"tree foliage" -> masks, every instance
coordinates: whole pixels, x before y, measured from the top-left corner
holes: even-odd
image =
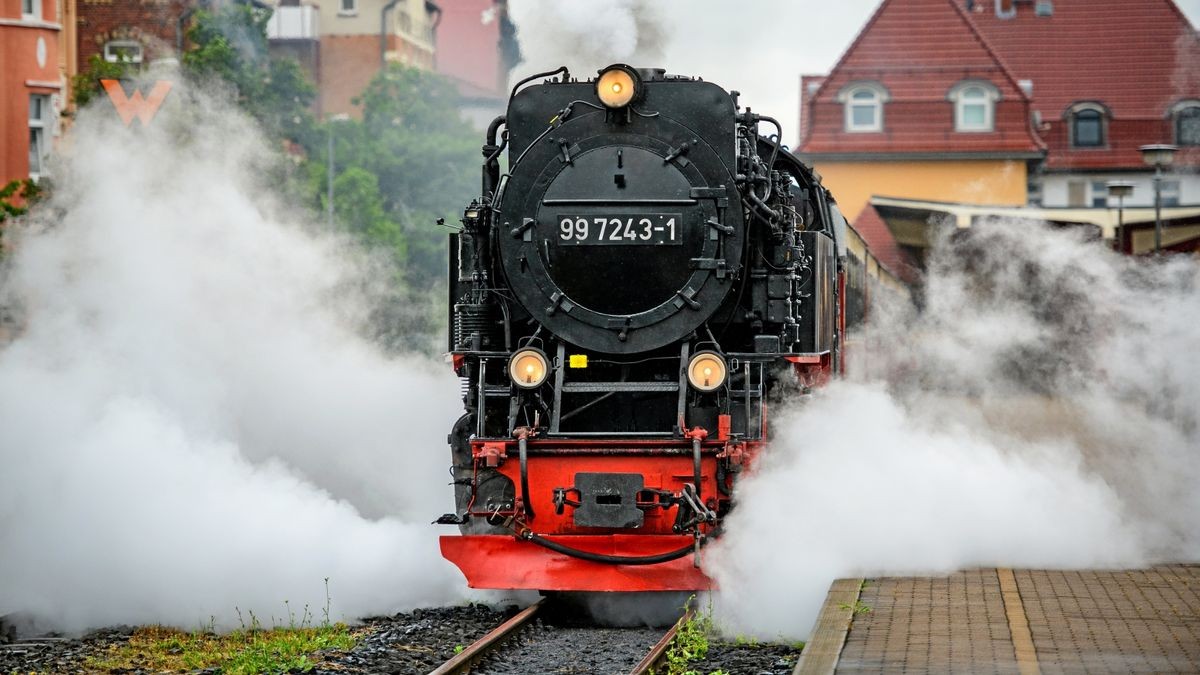
[[[266,29],[271,12],[248,4],[228,3],[194,13],[187,35],[188,49],[180,58],[184,74],[192,79],[218,82],[227,87],[238,106],[255,118],[274,141],[286,141],[303,152],[296,174],[303,200],[324,218],[329,167],[328,141],[333,136],[334,206],[336,224],[357,235],[366,244],[389,252],[403,271],[405,285],[417,293],[430,288],[445,276],[447,231],[434,225],[438,217],[453,221],[478,189],[480,137],[458,114],[459,96],[451,84],[436,74],[392,63],[378,73],[355,103],[362,106],[362,120],[316,120],[311,109],[317,90],[297,61],[271,57]],[[100,91],[98,79],[130,76],[133,64],[111,64],[96,56],[74,82],[81,105]]]
[[[37,202],[42,197],[42,190],[32,179],[15,179],[0,188],[0,224],[9,217],[15,217],[25,214],[31,205]]]
[[[71,83],[74,103],[80,107],[85,106],[103,90],[99,82],[104,79],[121,79],[127,77],[133,69],[133,64],[125,63],[115,63],[107,61],[100,55],[94,54],[89,58],[87,66],[73,77]]]
[[[181,58],[186,73],[195,78],[219,78],[232,87],[239,105],[258,120],[271,135],[294,141],[309,139],[315,131],[311,107],[316,95],[316,88],[296,61],[289,59],[272,59],[265,28],[272,12],[247,4],[228,3],[214,11],[198,10],[186,35],[191,47]]]
[[[458,94],[445,79],[431,73],[392,63],[374,78],[358,100],[363,108],[362,121],[327,121],[325,129],[335,139],[335,207],[339,220],[373,242],[394,251],[405,267],[407,280],[411,285],[427,287],[445,274],[446,231],[435,226],[436,218],[457,219],[457,214],[477,190],[479,140],[476,133],[458,116]],[[341,181],[346,174],[356,175],[359,170],[377,178],[377,193],[364,189],[360,198],[372,200],[378,195],[381,213],[361,205],[343,207]],[[311,174],[310,185],[322,205],[326,166],[323,161],[318,172]],[[321,149],[314,147],[309,156],[327,161]],[[352,183],[367,189],[359,177]],[[374,225],[367,226],[365,218],[374,218]]]

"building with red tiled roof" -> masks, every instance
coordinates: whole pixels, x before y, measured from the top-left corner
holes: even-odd
[[[970,15],[973,23],[1017,78],[1028,82],[1032,92],[1034,123],[1048,150],[1029,201],[1047,206],[1106,206],[1105,181],[1131,178],[1136,185],[1129,204],[1150,205],[1153,198],[1149,172],[1138,148],[1148,144],[1165,143],[1179,145],[1178,166],[1193,169],[1191,177],[1172,176],[1164,190],[1164,204],[1200,203],[1200,183],[1194,175],[1200,154],[1200,38],[1172,0],[1039,0],[956,0]]]
[[[801,155],[815,164],[852,220],[873,194],[1013,205],[1026,201],[1028,163],[1042,156],[1046,148],[1030,124],[1030,98],[974,26],[967,12],[951,0],[884,0],[832,71],[814,87],[803,86]]]
[[[996,206],[1107,207],[1107,181],[1117,178],[1134,182],[1134,193],[1124,204],[1143,207],[1153,202],[1152,170],[1143,163],[1139,146],[1165,142],[1180,146],[1176,168],[1163,184],[1164,205],[1200,202],[1200,181],[1195,172],[1200,153],[1200,37],[1170,0],[884,0],[829,75],[802,78],[800,154],[817,167],[851,219],[875,196],[937,202]]]

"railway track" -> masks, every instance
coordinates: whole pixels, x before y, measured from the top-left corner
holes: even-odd
[[[644,675],[654,672],[662,673],[670,646],[678,631],[693,614],[690,609],[667,630],[646,628],[636,629],[609,629],[589,627],[554,626],[534,623],[546,604],[544,598],[514,616],[432,671],[429,675],[458,675],[468,673],[561,673],[608,672]],[[580,647],[585,644],[604,653],[605,664],[598,664],[591,659],[586,665],[578,661]]]

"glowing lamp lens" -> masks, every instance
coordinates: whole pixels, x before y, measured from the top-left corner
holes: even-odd
[[[720,354],[710,351],[703,351],[695,354],[690,360],[687,371],[688,380],[692,387],[703,392],[711,392],[722,386],[725,382],[727,374],[727,364]]]
[[[602,103],[609,108],[622,108],[631,102],[636,92],[636,84],[633,74],[623,68],[614,67],[602,72],[597,82],[597,94]]]
[[[549,371],[549,363],[547,357],[537,349],[528,348],[517,351],[509,360],[509,374],[515,384],[520,388],[533,389],[539,387],[546,381]]]

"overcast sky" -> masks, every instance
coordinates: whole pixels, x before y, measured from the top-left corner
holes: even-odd
[[[800,74],[824,74],[833,66],[877,6],[879,0],[604,0],[509,0],[526,61],[517,70],[526,74],[568,63],[581,77],[608,63],[624,60],[638,66],[659,65],[672,73],[696,75],[742,93],[741,103],[778,119],[784,126],[784,142],[794,145],[797,140],[799,81]],[[1195,26],[1200,20],[1200,0],[1176,0]],[[630,37],[641,31],[641,44]]]

